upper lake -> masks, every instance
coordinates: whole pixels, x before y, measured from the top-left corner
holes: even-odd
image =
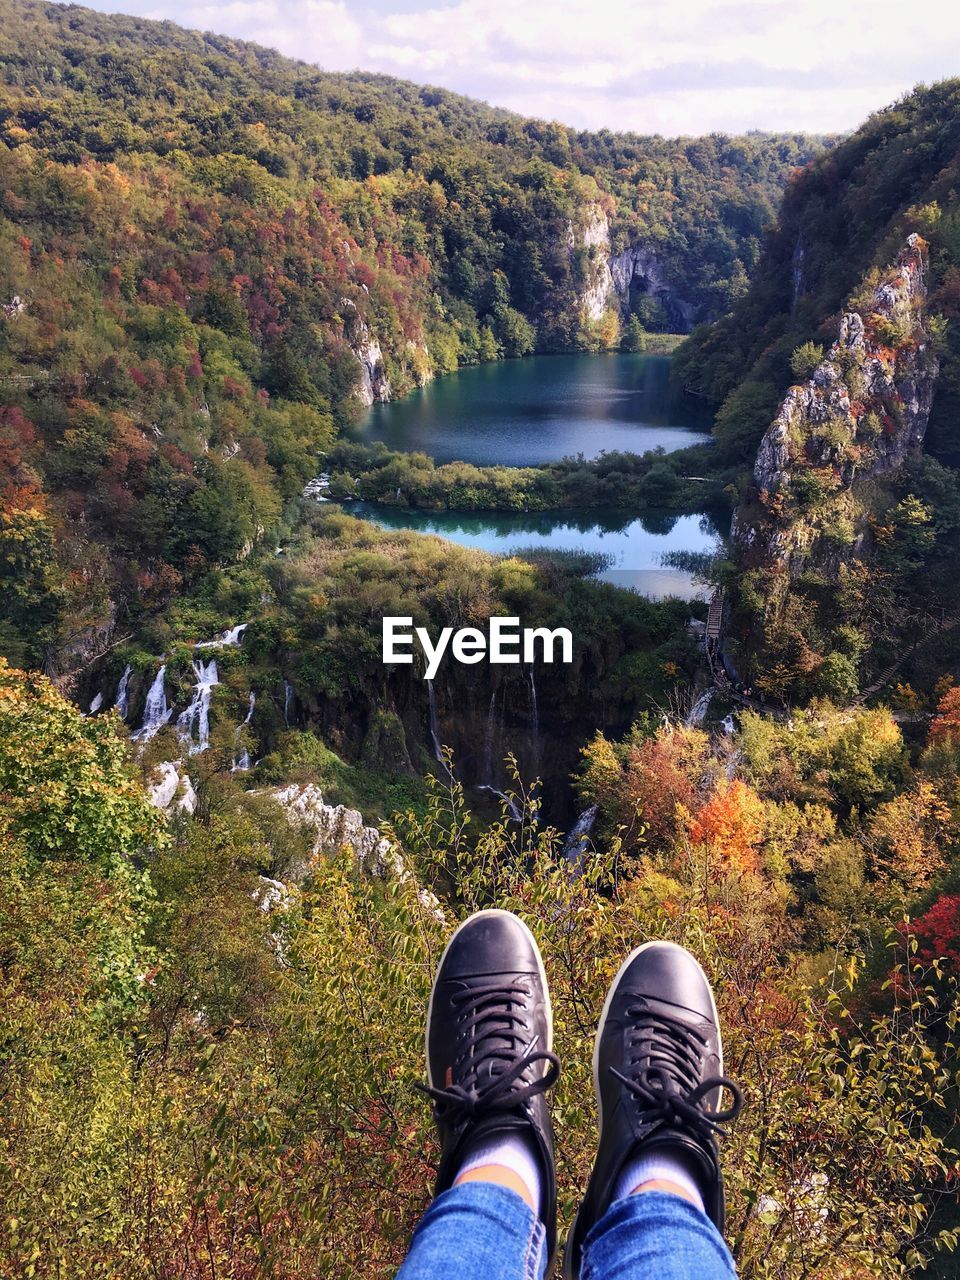
[[[479,465],[536,465],[580,454],[591,460],[604,451],[644,452],[658,447],[671,451],[708,440],[710,417],[700,402],[672,391],[669,384],[670,357],[625,353],[594,354],[580,353],[494,362],[464,369],[440,378],[401,400],[373,406],[355,434],[364,441],[381,441],[393,451],[423,451],[440,462],[463,461]]]

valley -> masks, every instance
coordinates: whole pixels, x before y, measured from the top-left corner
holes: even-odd
[[[960,301],[960,80],[919,87],[842,137],[770,132],[683,138],[573,129],[383,75],[329,72],[230,37],[38,0],[0,0],[0,1201],[0,1275],[148,1280],[353,1280],[361,1240],[364,1277],[393,1276],[437,1162],[429,1114],[415,1090],[431,966],[455,922],[482,906],[517,910],[541,939],[565,1061],[556,1096],[561,1220],[569,1224],[593,1144],[589,1042],[606,983],[636,942],[666,936],[694,949],[718,989],[729,1064],[748,1102],[728,1141],[729,1237],[743,1280],[954,1280],[960,1216],[958,987],[960,963]],[[564,639],[552,663],[533,642],[518,663],[457,660],[421,644],[385,661],[383,619],[470,650],[498,616]]]

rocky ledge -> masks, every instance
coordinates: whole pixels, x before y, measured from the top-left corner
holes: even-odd
[[[857,482],[897,470],[908,456],[921,450],[939,369],[927,332],[926,243],[917,235],[909,236],[895,263],[861,289],[858,308],[842,315],[837,339],[804,384],[791,387],[761,441],[753,472],[753,488],[735,514],[732,534],[742,568],[770,571],[767,611],[776,611],[790,582],[812,565],[828,577],[837,575],[842,564],[867,553],[870,512],[856,499]]]

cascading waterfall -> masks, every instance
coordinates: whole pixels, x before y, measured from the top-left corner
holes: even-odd
[[[89,706],[89,714],[96,714],[100,709],[103,703],[103,696],[102,692],[98,692],[92,700]]]
[[[594,804],[582,812],[565,840],[562,853],[563,860],[575,871],[579,871],[588,846],[590,834],[597,816],[598,806]]]
[[[132,740],[145,742],[152,738],[159,730],[169,722],[172,714],[172,708],[168,707],[164,684],[166,666],[164,663],[160,668],[146,696],[143,724],[132,736]],[[124,698],[127,690],[124,686]]]
[[[253,766],[248,750],[244,748],[239,757],[234,760],[231,771],[247,771]],[[244,727],[251,723],[256,703],[256,693],[251,690],[249,696],[249,705],[247,715],[236,730],[237,737]]]
[[[692,705],[684,721],[685,727],[692,728],[700,727],[703,723],[714,693],[714,688],[711,686],[698,696]]]
[[[179,735],[182,740],[190,743],[189,750],[191,755],[201,752],[209,748],[209,712],[213,687],[219,683],[218,671],[216,661],[211,659],[209,663],[198,661],[193,662],[193,669],[196,679],[193,700],[178,718],[177,725]],[[197,741],[193,740],[194,723],[197,727]]]
[[[445,764],[439,734],[438,719],[433,681],[429,679],[425,681],[427,685],[429,716],[429,726],[434,758],[441,764]]]
[[[126,720],[129,711],[128,688],[129,680],[132,673],[132,667],[127,665],[120,678],[115,698],[114,707],[119,713],[122,720]]]
[[[196,643],[194,649],[216,647],[234,647],[239,645],[243,635],[250,623],[244,622],[225,631],[216,639]]]
[[[286,680],[284,680],[284,707],[283,711],[285,726],[290,728],[290,712],[292,704],[293,692],[293,686]]]
[[[540,730],[537,695],[533,663],[529,666],[530,700],[530,731],[534,768],[539,770],[540,758]]]
[[[506,814],[512,820],[516,822],[522,822],[524,817],[523,813],[513,798],[491,785],[484,785],[477,786],[478,791],[485,792],[497,797],[505,807]]]
[[[484,751],[484,774],[490,786],[494,784],[494,746],[496,726],[496,688],[491,695],[486,724]]]

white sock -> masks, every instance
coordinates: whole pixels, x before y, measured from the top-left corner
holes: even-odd
[[[542,1178],[539,1162],[532,1140],[520,1133],[508,1133],[500,1135],[492,1135],[488,1138],[480,1141],[468,1151],[467,1155],[457,1174],[456,1182],[467,1172],[482,1166],[498,1165],[508,1169],[520,1179],[528,1190],[532,1203],[537,1206],[542,1206]]]
[[[687,1193],[700,1210],[704,1212],[704,1205],[699,1185],[691,1170],[693,1164],[681,1154],[668,1148],[659,1148],[629,1161],[624,1165],[614,1190],[612,1200],[616,1201],[630,1195],[638,1186],[654,1180],[669,1181]]]

